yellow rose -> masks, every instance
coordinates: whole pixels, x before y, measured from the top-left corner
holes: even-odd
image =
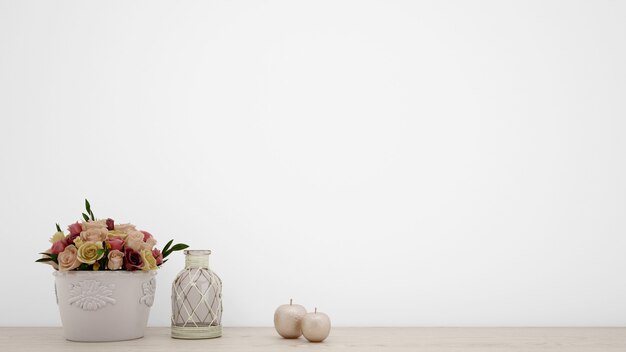
[[[65,238],[65,234],[62,232],[57,232],[50,238],[50,242],[53,243],[58,242],[56,241],[63,240]]]
[[[104,251],[102,242],[84,242],[78,249],[77,253],[77,257],[80,262],[91,265],[95,263],[95,262],[103,257]]]
[[[140,255],[144,264],[142,268],[143,271],[153,270],[157,268],[156,261],[151,251],[145,249],[140,251]]]
[[[83,241],[80,237],[76,237],[74,240],[74,244],[76,248],[80,248],[85,242],[83,242]]]

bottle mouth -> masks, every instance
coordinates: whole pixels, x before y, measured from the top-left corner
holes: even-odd
[[[209,255],[211,254],[211,250],[184,250],[184,254],[186,255],[197,256],[202,256]]]

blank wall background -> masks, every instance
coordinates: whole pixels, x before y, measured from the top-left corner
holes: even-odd
[[[86,196],[92,202],[96,215],[134,223],[156,235],[162,245],[171,237],[200,249],[212,249],[211,265],[224,279],[225,326],[270,326],[274,309],[290,299],[328,313],[336,326],[626,325],[626,141],[626,3],[615,1],[269,1],[16,1],[0,0],[0,274],[2,291],[0,325],[59,325],[50,267],[34,263],[58,222],[65,225],[78,219]],[[159,271],[157,296],[149,324],[169,325],[170,284],[184,262],[179,253]]]

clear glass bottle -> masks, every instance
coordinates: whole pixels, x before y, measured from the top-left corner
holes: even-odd
[[[209,260],[210,250],[184,250],[186,258],[185,269],[178,274],[172,285],[172,303],[171,334],[172,338],[191,339],[213,338],[222,336],[221,318],[222,314],[222,281],[216,274],[209,269]]]

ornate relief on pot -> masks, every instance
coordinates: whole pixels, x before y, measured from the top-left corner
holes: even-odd
[[[142,284],[142,288],[143,294],[141,298],[140,299],[140,303],[144,303],[146,306],[151,307],[153,304],[154,300],[154,296],[156,288],[156,281],[153,277],[151,280]]]
[[[117,301],[112,296],[115,288],[115,284],[103,285],[98,281],[92,280],[86,280],[70,285],[68,304],[76,306],[83,310],[90,311],[94,311],[104,307],[108,304],[114,305]]]

